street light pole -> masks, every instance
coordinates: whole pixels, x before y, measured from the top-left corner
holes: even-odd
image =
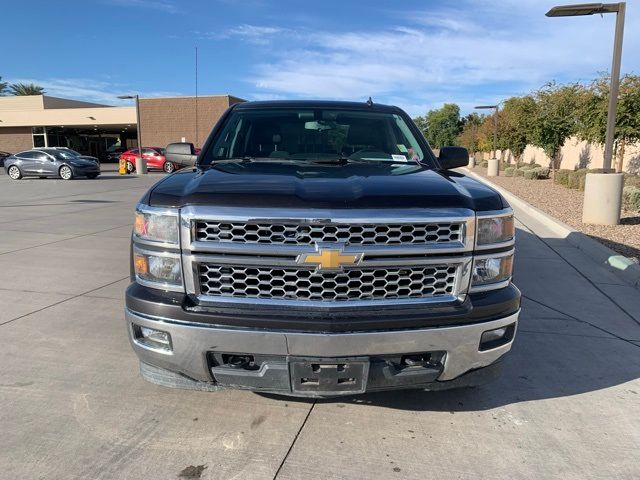
[[[616,22],[610,86],[610,92],[607,119],[603,168],[610,169],[613,163],[613,148],[619,87],[620,70],[624,27],[624,23],[626,4],[623,2],[618,4],[618,8],[616,18]]]
[[[620,70],[626,2],[605,4],[599,3],[555,6],[545,14],[549,17],[580,16],[609,13],[616,13],[616,22],[613,52],[607,122],[603,163],[603,168],[606,173],[611,169],[613,156],[613,144],[615,135],[616,115],[619,87]],[[621,202],[624,179],[622,174],[602,174],[588,173],[586,178],[583,211],[583,223],[614,225],[618,224],[620,220]]]
[[[139,156],[140,162],[136,162],[136,174],[146,174],[147,172],[146,165],[144,165],[145,161],[142,152],[141,129],[140,115],[139,100],[139,94],[136,94],[135,97],[136,111],[137,133],[137,137]]]
[[[138,152],[139,156],[136,160],[136,174],[147,174],[147,168],[146,161],[143,156],[142,152],[141,131],[140,113],[139,102],[139,94],[135,95],[124,95],[116,97],[119,99],[135,99],[136,112],[137,134]]]

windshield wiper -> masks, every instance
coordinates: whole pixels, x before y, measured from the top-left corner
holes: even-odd
[[[342,154],[340,156],[332,158],[328,158],[312,160],[313,163],[324,164],[330,164],[341,165],[343,164],[357,162],[358,160],[352,159]]]

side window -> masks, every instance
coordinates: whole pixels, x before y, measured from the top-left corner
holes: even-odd
[[[33,158],[37,160],[49,160],[50,158],[48,155],[43,152],[33,152],[34,154]]]
[[[25,159],[35,159],[38,152],[30,151],[24,151],[26,152],[21,152],[15,155],[17,156],[17,157]]]
[[[155,150],[151,149],[144,149],[143,147],[142,153],[143,151],[143,155],[153,155],[153,156],[157,155],[157,152]]]

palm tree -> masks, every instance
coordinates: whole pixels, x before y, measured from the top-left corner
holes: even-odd
[[[4,82],[3,83],[2,78],[0,75],[0,96],[3,96],[8,94],[8,82]]]
[[[16,96],[41,95],[45,93],[44,88],[32,83],[28,84],[22,83],[11,84],[9,88],[12,94]]]

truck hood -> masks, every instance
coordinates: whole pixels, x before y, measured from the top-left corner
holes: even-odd
[[[153,187],[143,201],[152,206],[178,207],[191,205],[238,207],[285,208],[327,208],[331,209],[366,208],[467,208],[477,211],[498,210],[507,205],[496,191],[474,180],[456,172],[437,170],[414,164],[357,163],[340,165],[324,165],[308,163],[278,162],[257,162],[221,163],[211,166],[183,170],[167,177]]]

